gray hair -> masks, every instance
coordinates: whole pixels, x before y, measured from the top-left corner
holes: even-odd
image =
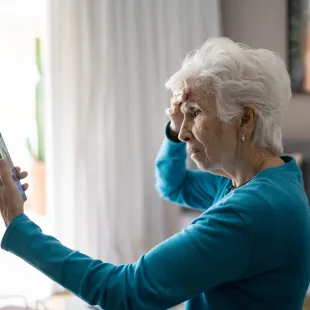
[[[186,82],[187,79],[194,79],[200,87],[204,87],[206,92],[215,94],[216,99],[216,103],[218,115],[221,121],[229,123],[233,118],[242,114],[244,105],[249,104],[255,105],[257,110],[257,116],[253,136],[253,145],[257,146],[270,148],[274,153],[279,155],[283,154],[281,119],[284,111],[290,102],[291,94],[291,89],[290,78],[283,61],[274,53],[265,49],[252,49],[245,45],[236,43],[227,38],[213,38],[206,41],[201,48],[190,53],[185,59],[180,70],[173,75],[167,82],[165,86],[173,91],[180,89],[181,82]]]

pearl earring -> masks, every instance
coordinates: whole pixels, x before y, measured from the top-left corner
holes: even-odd
[[[241,138],[242,142],[245,142],[245,134],[243,132]]]

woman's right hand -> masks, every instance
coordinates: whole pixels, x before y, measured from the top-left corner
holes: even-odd
[[[181,128],[184,116],[180,109],[182,103],[187,100],[187,98],[189,94],[189,90],[188,89],[184,89],[179,93],[174,94],[171,100],[170,107],[166,109],[166,114],[170,119],[169,133],[169,137],[173,139],[174,140],[178,140],[178,136]]]

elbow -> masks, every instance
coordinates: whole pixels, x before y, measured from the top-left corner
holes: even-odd
[[[163,187],[157,184],[156,183],[155,189],[156,187],[156,190],[160,197],[166,200],[170,200],[171,198],[171,193],[167,192]]]
[[[155,188],[160,197],[165,198],[166,198],[166,194],[168,190],[169,192],[169,186],[165,180],[166,179],[163,175],[161,171],[158,167],[159,163],[156,163],[155,176],[156,179]]]
[[[168,200],[172,200],[178,191],[175,187],[175,186],[176,185],[172,186],[175,182],[169,178],[167,171],[162,167],[162,163],[163,162],[160,161],[156,162],[155,176],[156,180],[155,188],[160,197],[165,199]]]
[[[167,193],[169,190],[169,186],[167,186],[163,180],[157,177],[156,180],[155,188],[160,197],[165,198],[166,198]]]
[[[160,160],[156,162],[156,167],[155,172],[156,182],[155,186],[156,190],[160,197],[171,202],[176,203],[182,203],[183,199],[182,200],[184,186],[186,179],[183,175],[180,176],[177,169],[167,169],[166,164],[167,163]]]
[[[179,202],[180,198],[180,189],[173,189],[170,187],[163,184],[159,182],[157,182],[155,187],[160,197],[170,202],[177,203]]]

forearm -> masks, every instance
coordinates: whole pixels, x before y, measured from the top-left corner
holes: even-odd
[[[6,232],[2,241],[2,248],[20,257],[50,278],[92,305],[98,305],[103,308],[110,309],[130,309],[121,305],[126,303],[126,282],[124,281],[126,277],[126,266],[117,266],[92,259],[78,251],[74,251],[64,246],[57,240],[50,236],[44,235],[39,227],[29,220],[26,216],[23,215],[18,217],[11,223]],[[112,302],[115,308],[109,307]],[[111,279],[112,274],[114,281]]]
[[[187,155],[185,142],[175,142],[168,138],[169,125],[166,128],[166,136],[162,144],[157,157],[155,170],[156,176],[156,186],[157,190],[162,197],[174,203],[187,207],[197,209],[204,210],[211,206],[217,191],[218,181],[218,177],[214,176],[209,173],[196,170],[191,170],[187,169],[186,164]]]
[[[172,195],[179,191],[186,176],[186,148],[184,142],[177,143],[171,140],[166,137],[162,144],[156,160],[155,170],[156,178],[156,187],[160,195],[165,198],[169,199],[171,194]]]

